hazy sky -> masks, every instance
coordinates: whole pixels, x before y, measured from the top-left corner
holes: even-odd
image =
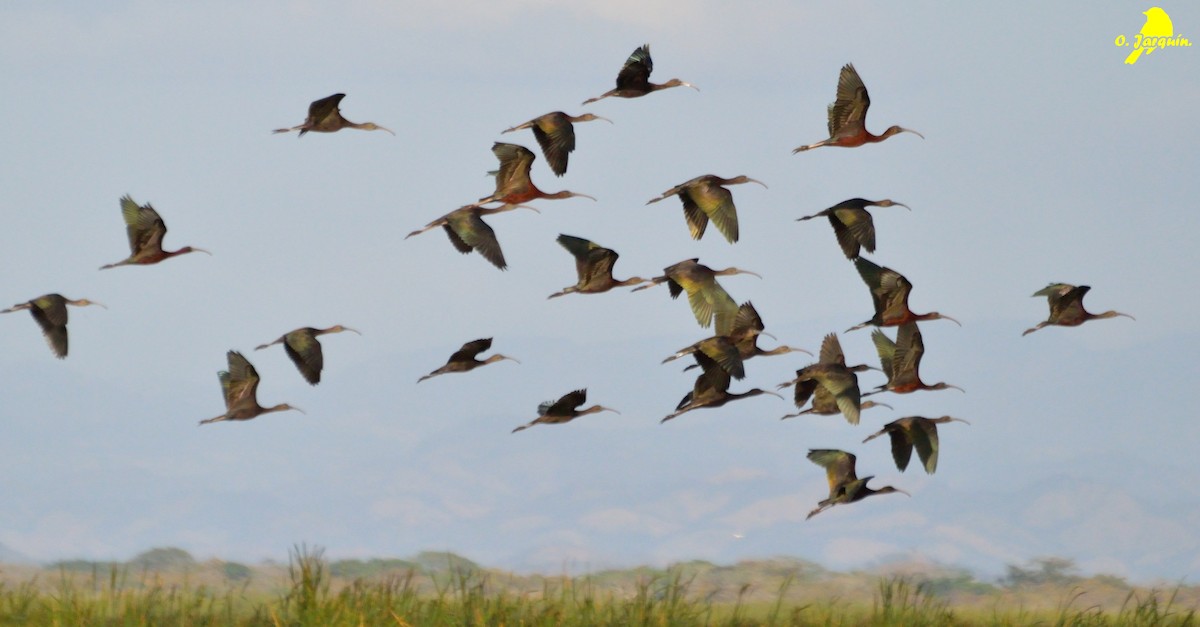
[[[1113,39],[1138,33],[1150,4],[681,2],[365,2],[10,3],[0,9],[0,79],[7,95],[0,135],[0,307],[52,291],[109,305],[70,310],[71,357],[55,360],[26,312],[0,316],[0,544],[35,560],[127,558],[150,546],[178,545],[201,557],[280,558],[295,541],[323,545],[333,557],[404,555],[447,548],[492,566],[558,571],[697,558],[724,561],[786,553],[844,569],[915,555],[994,574],[1037,555],[1069,556],[1088,571],[1173,580],[1200,574],[1200,426],[1190,405],[1200,335],[1195,328],[1200,47],[1159,50],[1128,66]],[[835,417],[778,421],[793,404],[764,396],[658,423],[692,387],[693,376],[659,360],[708,334],[665,289],[544,299],[575,280],[572,258],[553,241],[560,232],[592,239],[619,252],[617,277],[656,275],[682,258],[761,272],[722,281],[737,301],[752,300],[778,341],[816,351],[823,336],[871,317],[871,298],[825,222],[793,220],[854,196],[897,199],[913,209],[876,209],[877,261],[913,281],[913,310],[938,310],[963,322],[926,322],[923,377],[967,390],[879,396],[896,410],[870,409],[856,428]],[[581,123],[567,176],[555,178],[539,154],[532,176],[541,188],[594,194],[490,218],[510,266],[501,273],[476,254],[460,256],[438,230],[404,241],[407,232],[492,191],[493,141],[537,147],[531,133],[498,133],[551,110],[591,111],[615,121]],[[712,229],[701,242],[690,240],[678,201],[644,204],[675,184],[705,173],[754,176],[770,187],[735,186],[742,240],[731,246]],[[893,123],[917,130],[868,147],[790,154],[793,147],[826,138],[825,111],[844,63],[854,62],[873,97],[867,126],[878,133]],[[939,474],[896,473],[885,439],[859,443],[886,421],[912,414],[970,419],[943,428]],[[210,249],[153,266],[96,270],[129,254],[118,202],[123,193],[153,204],[170,226],[166,246]],[[856,451],[861,475],[911,491],[803,517],[828,491],[822,471],[803,457],[810,447]],[[307,410],[197,428],[224,409],[216,377],[230,348],[244,351],[261,373],[260,403],[290,402]],[[1087,306],[1137,316],[1019,335],[1048,314],[1036,290],[1055,281],[1091,285]],[[363,331],[326,337],[324,382],[308,387],[280,348],[251,350],[295,327],[341,324]],[[627,55],[649,41],[658,83],[676,76],[701,87],[579,105],[610,88]],[[269,130],[302,122],[309,102],[339,91],[345,117],[397,131],[273,136]],[[493,336],[495,350],[522,360],[414,384],[467,340]],[[509,434],[536,415],[537,404],[583,386],[592,401],[621,410]],[[775,385],[812,360],[798,354],[752,360],[734,391]],[[1200,40],[1200,7],[1163,4],[1178,34]],[[841,336],[850,361],[875,361],[869,329]]]

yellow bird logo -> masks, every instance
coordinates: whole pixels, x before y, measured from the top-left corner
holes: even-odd
[[[1134,49],[1130,53],[1125,60],[1125,64],[1135,64],[1143,53],[1150,54],[1156,49],[1170,47],[1191,47],[1191,42],[1185,38],[1174,33],[1173,24],[1168,14],[1161,7],[1153,7],[1143,12],[1147,19],[1140,31],[1131,42],[1123,35],[1119,35],[1115,42],[1118,47],[1126,47],[1132,45]]]

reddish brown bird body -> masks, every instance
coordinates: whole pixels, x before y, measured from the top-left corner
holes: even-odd
[[[889,207],[894,205],[909,208],[905,205],[888,199],[872,201],[861,198],[856,198],[843,201],[827,209],[812,215],[799,218],[796,221],[804,221],[821,216],[826,216],[833,228],[839,245],[848,259],[857,259],[864,248],[869,252],[875,252],[875,231],[871,214],[864,208],[868,206]]]
[[[175,251],[165,251],[162,247],[162,239],[168,231],[164,221],[149,203],[140,207],[130,196],[126,195],[120,199],[123,218],[127,226],[127,234],[132,255],[124,260],[102,266],[101,270],[124,265],[146,265],[155,264],[174,256],[195,252],[210,254],[207,250],[187,246]]]
[[[698,240],[702,238],[710,219],[729,243],[736,243],[740,237],[736,210],[731,192],[723,186],[754,182],[766,188],[764,183],[743,175],[727,179],[710,174],[697,177],[663,192],[660,196],[650,200],[645,204],[651,204],[673,196],[678,196],[682,203],[685,217],[692,238]]]
[[[277,129],[272,132],[277,133],[285,133],[295,130],[299,131],[298,138],[311,131],[327,133],[339,131],[344,128],[353,128],[363,130],[383,130],[395,135],[391,130],[371,122],[361,123],[354,123],[347,120],[341,115],[339,105],[345,94],[339,93],[311,102],[306,120],[300,125],[294,127]]]
[[[519,145],[497,142],[493,146],[492,150],[500,162],[500,167],[495,176],[496,184],[495,192],[491,195],[480,199],[476,204],[481,205],[496,202],[503,203],[507,206],[516,205],[538,199],[562,199],[574,197],[581,197],[597,200],[591,196],[566,190],[553,193],[547,193],[541,190],[531,181],[530,174],[532,164],[536,157],[531,151]]]
[[[1134,318],[1130,315],[1110,310],[1099,314],[1094,314],[1085,310],[1082,303],[1083,296],[1090,290],[1090,286],[1075,286],[1063,283],[1053,283],[1035,293],[1034,297],[1044,296],[1048,298],[1050,313],[1049,319],[1040,323],[1034,327],[1026,330],[1022,335],[1026,335],[1047,326],[1078,326],[1089,320],[1122,317]]]
[[[830,490],[829,497],[819,502],[818,507],[810,512],[805,519],[809,519],[834,505],[853,503],[870,496],[897,492],[908,495],[905,491],[887,485],[877,490],[869,488],[866,485],[873,476],[858,479],[856,475],[856,456],[845,451],[829,449],[810,449],[807,456],[809,460],[825,469]]]
[[[960,387],[942,382],[930,385],[923,382],[919,374],[920,363],[925,349],[922,336],[916,322],[908,322],[899,327],[895,343],[878,329],[873,332],[872,337],[881,361],[882,368],[888,379],[886,384],[867,394],[874,394],[885,390],[903,394],[921,390],[939,390],[951,388],[963,391]]]
[[[578,116],[572,116],[560,111],[555,111],[502,131],[503,134],[527,128],[532,130],[546,160],[555,174],[560,177],[567,171],[569,154],[575,150],[575,140],[574,123],[597,120],[603,120],[612,123],[609,119],[589,113]]]
[[[640,97],[652,92],[678,86],[685,86],[700,90],[695,86],[676,78],[671,79],[661,84],[650,83],[648,79],[653,69],[653,62],[650,54],[649,45],[645,44],[634,51],[628,58],[617,76],[615,88],[599,96],[583,101],[584,105],[609,97],[633,98]]]
[[[289,410],[303,411],[296,407],[283,403],[267,408],[260,406],[256,397],[256,393],[260,378],[255,368],[237,351],[227,351],[228,370],[218,373],[226,406],[226,412],[216,417],[200,421],[199,425],[222,421],[240,421],[252,419],[260,415],[268,413]]]
[[[865,128],[865,118],[871,101],[864,84],[852,64],[847,64],[841,70],[838,83],[836,101],[828,106],[828,123],[829,139],[796,148],[793,153],[804,151],[824,146],[857,147],[869,143],[876,143],[902,132],[909,132],[924,137],[918,132],[898,126],[891,126],[880,135],[874,135]]]
[[[571,392],[561,397],[556,401],[546,401],[539,405],[538,410],[539,417],[531,422],[513,429],[512,434],[538,424],[562,424],[584,415],[605,411],[609,411],[620,414],[617,410],[599,405],[595,405],[582,410],[577,409],[586,401],[587,388]]]
[[[908,298],[913,286],[903,275],[889,268],[879,266],[864,258],[855,259],[855,265],[863,280],[870,289],[876,314],[870,319],[847,330],[852,331],[869,325],[880,326],[898,326],[911,322],[926,320],[945,319],[960,324],[957,320],[936,312],[917,314],[911,311],[908,306]]]
[[[100,303],[84,299],[70,300],[57,293],[50,293],[39,297],[25,303],[20,303],[4,310],[0,310],[0,314],[13,312],[21,310],[29,310],[32,316],[42,330],[44,336],[50,348],[59,359],[65,358],[68,353],[68,336],[67,332],[68,312],[66,305],[84,306],[95,305],[107,308]]]
[[[577,283],[549,296],[550,299],[572,293],[591,294],[606,292],[616,287],[629,286],[644,283],[648,280],[636,277],[618,281],[612,275],[613,267],[619,256],[615,251],[601,246],[591,241],[578,237],[560,234],[557,239],[558,243],[574,256],[576,263]]]
[[[476,359],[479,354],[491,348],[493,338],[483,338],[472,341],[463,344],[459,350],[452,354],[445,365],[419,378],[418,383],[427,379],[447,373],[456,373],[470,371],[478,367],[504,360],[510,360],[521,363],[514,358],[499,354],[495,354],[483,360]]]
[[[298,328],[282,336],[275,341],[257,346],[255,350],[261,350],[276,344],[283,344],[286,353],[305,379],[311,385],[317,385],[320,381],[323,368],[323,351],[322,346],[317,337],[324,334],[337,333],[347,331],[362,335],[357,330],[338,325],[323,329],[308,327]]]

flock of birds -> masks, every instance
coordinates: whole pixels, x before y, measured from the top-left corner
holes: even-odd
[[[848,329],[847,333],[871,325],[881,367],[864,364],[848,366],[836,333],[825,336],[816,362],[796,371],[796,377],[778,388],[792,387],[798,413],[782,416],[840,415],[857,426],[861,410],[888,404],[862,398],[885,392],[904,394],[920,390],[962,389],[945,382],[926,384],[918,374],[925,348],[918,322],[941,319],[959,322],[938,312],[918,314],[909,309],[908,298],[913,286],[904,275],[860,256],[875,251],[875,231],[869,207],[908,206],[891,200],[853,198],[797,221],[827,217],[844,256],[852,261],[873,298],[874,316]],[[744,378],[746,359],[808,350],[783,345],[767,351],[758,346],[759,335],[770,336],[760,315],[749,301],[739,305],[717,281],[720,276],[757,273],[733,267],[715,270],[692,258],[665,267],[661,276],[617,280],[612,273],[619,254],[585,238],[562,234],[556,240],[575,260],[577,283],[547,296],[552,299],[570,294],[596,294],[627,286],[639,291],[665,283],[673,299],[686,292],[695,318],[702,328],[714,328],[714,334],[668,356],[663,363],[691,355],[700,371],[693,386],[663,423],[696,409],[718,407],[735,400],[776,392],[756,388],[738,393],[728,391],[732,381]],[[499,162],[493,193],[439,217],[406,237],[441,227],[460,253],[476,252],[502,271],[507,266],[496,234],[482,217],[521,208],[539,211],[526,203],[539,199],[595,198],[571,191],[544,192],[530,180],[535,153],[520,145],[496,142],[492,149]],[[737,212],[729,185],[761,182],[746,176],[724,178],[709,174],[686,181],[647,201],[647,205],[678,196],[692,239],[702,238],[710,221],[731,245],[739,240]],[[828,106],[828,139],[795,148],[793,154],[825,146],[857,147],[906,132],[924,137],[912,130],[893,125],[877,136],[866,130],[865,121],[870,102],[866,88],[853,65],[841,68],[835,101]],[[120,201],[131,252],[126,259],[102,266],[101,270],[127,265],[151,265],[181,254],[209,251],[189,246],[169,252],[161,247],[168,228],[156,210],[125,195]],[[915,449],[927,474],[936,472],[939,451],[938,424],[967,421],[953,417],[906,416],[888,423],[862,443],[888,434],[896,468],[905,471]],[[240,352],[229,350],[227,370],[218,373],[226,411],[199,423],[247,420],[271,412],[300,409],[285,403],[263,408],[257,401],[258,371]],[[856,502],[869,496],[904,491],[888,485],[874,490],[866,485],[874,476],[857,477],[855,454],[837,449],[810,449],[808,459],[825,469],[830,492],[807,517],[836,505]],[[556,110],[502,132],[531,129],[553,174],[563,176],[575,147],[574,123],[608,119],[589,113],[573,116]],[[53,292],[13,306],[0,313],[29,310],[54,353],[60,360],[68,355],[68,306],[104,305],[87,299],[69,299]],[[357,330],[338,325],[327,328],[302,327],[256,347],[257,351],[280,343],[307,383],[318,385],[324,365],[320,335]],[[1130,315],[1112,311],[1092,314],[1081,303],[1090,287],[1054,283],[1032,295],[1049,299],[1050,318],[1023,332],[1028,334],[1047,326],[1077,326],[1089,320]],[[648,82],[653,67],[648,44],[635,49],[618,74],[615,88],[585,101],[584,105],[609,97],[633,98],[676,86],[697,87],[676,78],[661,84]],[[372,122],[352,123],[340,115],[341,93],[312,102],[303,124],[273,132],[335,132],[345,128],[393,132]],[[514,433],[539,424],[561,424],[587,414],[617,410],[600,405],[585,408],[587,389],[578,389],[538,406],[537,418],[514,429]],[[468,341],[441,366],[418,380],[467,371],[496,362],[517,359],[496,353],[482,360],[478,355],[491,349],[492,337]],[[881,370],[887,382],[864,394],[859,387],[857,372]],[[898,328],[894,340],[881,330],[884,326]]]

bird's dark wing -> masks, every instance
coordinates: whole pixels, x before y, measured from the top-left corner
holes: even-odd
[[[492,228],[484,222],[477,212],[469,211],[450,215],[448,222],[447,231],[455,236],[450,238],[453,243],[456,237],[459,241],[455,243],[455,247],[462,252],[469,252],[472,248],[494,265],[502,270],[506,268],[506,263],[498,241]]]
[[[339,104],[346,94],[339,93],[311,102],[308,113],[308,121],[313,124],[317,124],[333,115],[339,115]]]
[[[805,379],[803,378],[795,383],[794,396],[794,403],[798,408],[802,408],[808,402],[809,398],[813,396],[815,390],[822,387],[816,379],[811,378]]]
[[[765,330],[765,325],[755,308],[749,300],[739,306],[737,314],[734,319],[733,326],[733,333],[744,332],[750,329],[761,331]]]
[[[693,389],[693,401],[723,394],[727,391],[731,381],[730,374],[714,360],[701,352],[695,352],[694,355],[703,372],[695,381]]]
[[[870,104],[869,96],[866,88],[852,64],[847,64],[841,69],[835,102],[828,107],[828,129],[831,137],[836,137],[840,135],[855,135],[864,128],[866,114]]]
[[[899,328],[895,345],[895,351],[892,365],[894,372],[893,382],[907,382],[912,378],[919,378],[919,366],[924,350],[923,339],[916,322],[903,323]]]
[[[1071,289],[1063,294],[1057,299],[1051,296],[1050,301],[1052,314],[1056,319],[1069,320],[1083,320],[1085,311],[1082,302],[1084,295],[1091,289],[1090,286],[1079,286]]]
[[[152,249],[161,249],[161,242],[167,231],[165,223],[151,205],[140,206],[127,195],[121,198],[122,215],[127,226],[127,234],[131,251],[135,255],[143,250]]]
[[[836,413],[840,411],[835,398],[825,387],[820,385],[813,381],[811,386],[815,388],[812,393],[812,409],[813,413],[822,414]]]
[[[830,491],[831,498],[837,493],[838,489],[849,483],[857,480],[855,469],[856,461],[855,455],[844,451],[831,449],[811,449],[807,455],[808,459],[826,470]]]
[[[835,211],[830,215],[830,219],[838,236],[839,242],[848,258],[858,257],[858,244],[870,252],[875,252],[875,233],[872,216],[866,210],[853,208],[843,208]],[[846,236],[853,239],[848,241],[843,241]],[[839,229],[839,222],[843,228]]]
[[[68,313],[65,298],[57,294],[50,294],[38,298],[31,302],[30,312],[41,329],[48,344],[57,357],[61,359],[66,357],[68,353],[68,336],[67,331]]]
[[[685,218],[689,228],[689,232],[693,239],[700,239],[703,235],[705,231],[710,217],[697,204],[692,196],[685,189],[677,193],[682,202]]]
[[[461,348],[452,354],[448,361],[451,362],[463,362],[472,361],[478,354],[490,349],[492,342],[492,338],[484,338],[464,343]]]
[[[571,414],[574,410],[586,401],[586,389],[579,389],[564,395],[550,405],[543,414],[564,415]]]
[[[285,351],[308,383],[315,385],[319,383],[323,366],[323,353],[321,344],[310,329],[300,329],[286,334],[284,345]]]
[[[556,175],[561,176],[566,172],[568,165],[568,156],[575,148],[575,137],[573,125],[562,112],[555,112],[539,117],[532,128],[535,138],[541,147],[548,164]]]
[[[523,186],[528,181],[532,164],[536,157],[532,152],[520,145],[496,142],[492,150],[501,163],[496,175],[496,191],[501,192],[507,189],[515,182]]]
[[[819,363],[828,364],[836,364],[845,366],[845,361],[844,354],[836,334],[830,333],[825,336],[822,343],[819,356]]]
[[[912,453],[914,447],[911,429],[914,427],[910,424],[907,428],[898,422],[890,424],[887,429],[890,440],[893,458],[897,468],[901,472],[905,471],[910,461]]]
[[[688,198],[711,220],[726,239],[731,243],[737,242],[739,238],[737,215],[731,192],[727,189],[717,184],[710,179],[706,178],[699,183],[688,188],[685,192]],[[693,233],[693,238],[700,238]],[[685,210],[688,205],[685,199]]]
[[[895,361],[896,348],[897,344],[887,337],[885,333],[876,328],[872,333],[872,340],[877,350],[883,371],[888,378],[889,383],[893,380]]]
[[[699,343],[696,355],[702,354],[712,360],[723,370],[735,379],[741,380],[745,375],[743,361],[737,345],[726,338],[719,336],[710,340]]]
[[[634,89],[645,90],[648,86],[648,79],[653,69],[653,65],[648,45],[647,43],[634,51],[626,61],[619,73],[616,80],[616,86],[617,90]]]
[[[222,396],[224,400],[227,411],[233,408],[232,384],[229,371],[218,371],[219,380],[222,390]]]
[[[913,422],[911,433],[913,444],[927,473],[932,474],[937,470],[939,442],[936,425],[933,421],[922,418],[916,418]]]
[[[256,402],[256,391],[260,379],[256,370],[244,356],[234,350],[227,352],[229,386],[227,394],[227,407],[231,408],[242,403]]]

